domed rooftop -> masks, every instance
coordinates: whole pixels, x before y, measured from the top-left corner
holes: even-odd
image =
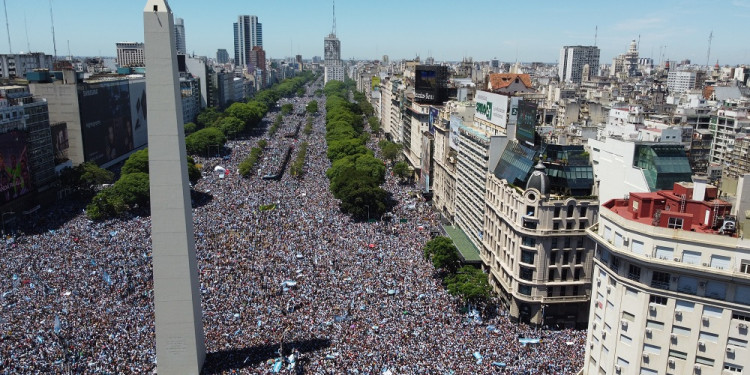
[[[535,166],[534,170],[528,180],[526,185],[526,189],[530,189],[532,188],[537,190],[543,195],[548,195],[550,190],[551,183],[549,178],[545,172],[546,167],[540,162]]]

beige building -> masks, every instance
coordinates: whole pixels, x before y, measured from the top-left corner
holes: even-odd
[[[597,220],[598,201],[594,199],[582,199],[550,193],[551,181],[546,175],[544,166],[539,165],[529,178],[525,190],[498,176],[499,172],[488,174],[482,245],[480,255],[484,264],[490,271],[489,281],[512,317],[528,323],[562,327],[585,327],[588,319],[587,311],[590,297],[593,246],[586,236],[585,229]],[[512,144],[507,147],[519,147]]]
[[[608,374],[682,374],[718,375],[741,374],[750,366],[748,327],[750,323],[750,242],[733,235],[734,221],[729,214],[732,205],[717,198],[717,188],[696,179],[696,183],[675,183],[673,190],[645,193],[631,193],[627,199],[612,199],[601,206],[599,223],[586,231],[596,245],[590,316],[583,373],[591,375]]]

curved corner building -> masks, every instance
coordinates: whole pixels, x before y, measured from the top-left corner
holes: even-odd
[[[696,178],[695,183],[675,183],[673,190],[643,193],[632,193],[625,199],[613,199],[603,204],[599,212],[599,222],[587,230],[589,238],[595,242],[594,271],[584,373],[589,375],[612,374],[671,374],[730,375],[746,373],[750,370],[750,353],[748,348],[750,319],[750,242],[735,235],[735,218],[730,215],[731,204],[717,198],[718,189]]]

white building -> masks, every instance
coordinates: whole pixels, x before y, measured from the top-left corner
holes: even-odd
[[[36,69],[44,69],[53,70],[53,56],[42,53],[27,53],[25,54],[0,54],[0,77],[5,78],[23,78],[25,74],[31,72]]]
[[[668,74],[667,83],[667,87],[670,93],[679,93],[694,89],[696,85],[696,72],[686,71],[670,71]]]
[[[144,43],[134,42],[116,42],[117,56],[117,65],[120,67],[144,66]]]
[[[595,72],[599,65],[600,49],[595,46],[582,46],[564,46],[561,50],[558,65],[558,76],[561,82],[569,82],[581,84],[584,66],[588,65],[589,69]]]
[[[583,374],[686,374],[715,375],[742,374],[750,365],[748,327],[750,320],[750,242],[732,235],[724,215],[729,214],[732,205],[717,198],[717,188],[696,179],[696,183],[676,183],[673,190],[650,193],[630,193],[629,199],[615,199],[603,204],[599,212],[599,223],[586,231],[596,245],[590,314]],[[724,236],[712,228],[724,228]]]
[[[345,68],[341,59],[341,44],[334,32],[325,37],[324,40],[324,84],[332,80],[341,81],[343,82],[345,78]]]

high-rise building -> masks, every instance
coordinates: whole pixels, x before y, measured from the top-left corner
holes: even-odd
[[[341,60],[341,45],[339,40],[333,32],[324,38],[324,59],[325,73],[324,82],[326,83],[332,80],[343,81],[345,75],[343,63]]]
[[[225,49],[218,49],[217,51],[216,58],[218,63],[221,64],[225,64],[229,62],[229,55],[227,50]]]
[[[24,77],[28,73],[36,69],[44,69],[53,70],[53,56],[42,53],[28,53],[24,54],[0,54],[0,77],[5,78],[9,78]]]
[[[697,76],[696,72],[686,71],[670,71],[668,74],[667,83],[667,87],[670,93],[679,93],[687,91],[695,88]]]
[[[187,52],[186,47],[186,43],[184,21],[182,18],[176,18],[174,27],[175,29],[175,34],[176,48],[177,54],[186,54]]]
[[[600,51],[598,47],[594,46],[579,46],[565,46],[561,49],[560,58],[558,64],[558,76],[561,82],[569,82],[581,84],[584,65],[588,65],[590,70],[598,68],[599,64]]]
[[[134,42],[116,42],[117,56],[117,64],[119,67],[123,67],[144,66],[144,43]]]
[[[250,53],[255,46],[262,47],[262,24],[258,22],[258,17],[253,15],[239,15],[238,22],[234,23],[234,46],[235,50],[234,55],[234,64],[238,66],[248,66],[250,63]]]

